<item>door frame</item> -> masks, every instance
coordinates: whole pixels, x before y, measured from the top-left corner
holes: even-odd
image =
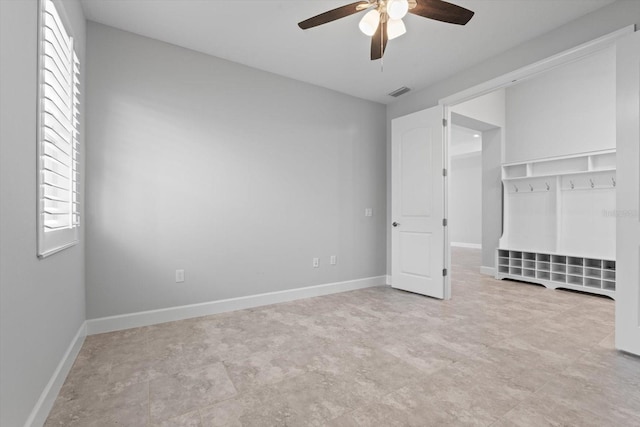
[[[445,167],[450,170],[451,158],[449,152],[449,147],[451,136],[451,108],[457,105],[497,90],[511,86],[517,83],[534,77],[542,73],[608,48],[614,48],[617,41],[621,38],[635,32],[635,25],[629,25],[618,30],[549,57],[469,88],[439,100],[438,105],[443,109],[443,117],[447,125],[444,131],[443,151]],[[451,273],[451,244],[447,226],[444,233],[444,268]],[[445,218],[448,218],[448,212],[449,190],[448,179],[444,179],[444,210]],[[451,299],[451,274],[446,274],[445,279],[445,299]],[[504,150],[501,151],[502,161],[504,161]]]

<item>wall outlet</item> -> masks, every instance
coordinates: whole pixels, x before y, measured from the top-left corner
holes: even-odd
[[[372,217],[373,215],[373,209],[371,208],[365,208],[365,216],[368,217]]]
[[[313,266],[314,268],[318,268],[319,266],[319,258],[313,258]]]
[[[175,271],[175,281],[176,283],[180,283],[185,281],[184,276],[184,271],[183,269],[179,269]]]
[[[331,257],[330,255],[330,264],[332,265],[336,265],[337,263],[337,257],[336,255],[332,255]]]

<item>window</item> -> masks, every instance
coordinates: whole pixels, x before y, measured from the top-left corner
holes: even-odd
[[[38,257],[44,257],[71,246],[78,242],[79,214],[78,162],[79,158],[78,135],[79,113],[78,109],[79,83],[79,62],[74,49],[74,42],[52,0],[40,0],[39,23],[38,132],[37,150],[38,162]]]

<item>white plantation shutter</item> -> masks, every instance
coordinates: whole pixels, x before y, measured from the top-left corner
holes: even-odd
[[[52,0],[41,0],[39,29],[40,33],[39,65],[38,130],[38,256],[44,257],[77,243],[79,222],[79,164],[78,130],[79,124],[79,62],[75,52],[73,39],[68,32]]]

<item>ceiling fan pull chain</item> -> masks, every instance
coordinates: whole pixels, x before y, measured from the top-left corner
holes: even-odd
[[[381,63],[381,73],[385,72],[384,71],[384,35],[385,29],[383,25],[385,25],[382,21],[380,24],[382,27],[382,31],[380,31],[380,39],[381,59],[380,57]]]

